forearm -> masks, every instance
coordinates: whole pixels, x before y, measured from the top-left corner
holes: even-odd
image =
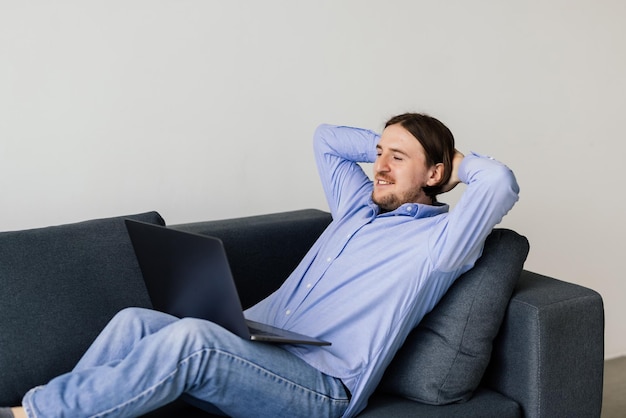
[[[326,159],[335,157],[343,160],[347,160],[353,162],[360,162],[371,163],[375,161],[376,157],[376,145],[381,137],[377,133],[364,129],[323,124],[316,129],[314,136],[314,147],[316,159],[324,164]]]
[[[460,180],[468,186],[458,205],[459,209],[479,213],[484,220],[485,227],[490,229],[500,222],[517,201],[519,193],[519,187],[512,171],[504,164],[491,158],[472,153],[464,158],[463,162],[460,166],[458,175]]]
[[[334,216],[343,209],[345,202],[359,194],[360,190],[368,187],[370,180],[357,163],[369,163],[374,162],[376,158],[376,145],[379,140],[379,135],[371,131],[362,129],[329,125],[320,125],[317,129],[314,136],[314,149],[318,170],[330,209]]]

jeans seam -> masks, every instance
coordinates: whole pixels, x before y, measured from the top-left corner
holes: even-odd
[[[233,353],[224,352],[232,358],[237,360],[241,362],[258,371],[264,372],[267,376],[271,376],[277,380],[287,383],[304,392],[310,393],[321,398],[330,400],[331,401],[349,401],[349,398],[336,398],[304,386],[285,377],[275,373],[270,370],[255,363],[245,358],[238,356],[231,354]]]

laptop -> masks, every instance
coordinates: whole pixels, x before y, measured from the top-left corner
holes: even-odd
[[[154,309],[179,317],[193,317],[208,320],[217,324],[242,338],[257,341],[291,344],[330,345],[328,342],[246,319],[243,314],[241,303],[230,268],[222,241],[218,238],[186,232],[162,226],[126,219],[125,223]]]

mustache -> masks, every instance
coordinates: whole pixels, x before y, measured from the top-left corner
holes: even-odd
[[[394,179],[390,177],[383,174],[376,174],[374,178],[376,179],[374,180],[380,181],[380,180],[391,183],[394,183]]]

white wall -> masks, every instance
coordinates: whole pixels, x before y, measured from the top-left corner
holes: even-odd
[[[626,354],[624,252],[626,198],[619,188],[625,151],[622,113],[626,110],[626,3],[620,0],[470,1],[262,1],[16,1],[0,0],[0,230],[14,230],[157,209],[170,224],[311,207],[326,208],[312,158],[309,138],[319,122],[351,124],[377,129],[390,115],[408,110],[425,111],[443,120],[454,131],[460,149],[485,152],[507,163],[517,174],[522,189],[520,202],[502,224],[529,236],[532,247],[526,268],[590,287],[602,293],[606,309],[606,357]],[[459,191],[448,198],[454,203]]]

